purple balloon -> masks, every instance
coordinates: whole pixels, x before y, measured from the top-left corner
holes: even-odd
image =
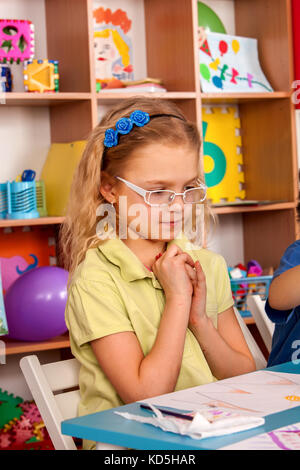
[[[68,272],[61,268],[53,266],[46,266],[33,269],[20,276],[9,288],[6,293],[4,300],[9,333],[8,337],[19,340],[26,341],[44,341],[67,332],[64,316],[67,298],[67,290]]]

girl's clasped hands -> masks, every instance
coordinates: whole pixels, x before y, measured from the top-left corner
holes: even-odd
[[[190,303],[189,322],[190,327],[197,325],[207,318],[206,313],[206,284],[205,275],[199,261],[194,262],[190,255],[183,251],[177,245],[173,245],[163,253],[157,256],[155,262],[152,267],[153,272],[159,281],[164,290],[167,299],[171,297],[177,299],[179,303]]]

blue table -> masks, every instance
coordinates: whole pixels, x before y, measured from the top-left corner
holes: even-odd
[[[71,436],[133,449],[158,450],[214,450],[254,436],[263,433],[288,425],[298,422],[300,422],[300,406],[284,411],[266,416],[264,425],[250,430],[219,437],[209,438],[201,440],[195,440],[186,436],[182,436],[172,433],[163,431],[150,425],[133,421],[127,420],[120,416],[115,414],[114,411],[119,411],[148,416],[149,418],[149,412],[142,410],[137,402],[120,407],[63,421],[61,425],[62,433]],[[287,363],[269,368],[267,370],[278,372],[295,373],[300,374],[300,364]]]

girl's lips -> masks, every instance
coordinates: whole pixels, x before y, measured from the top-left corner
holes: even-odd
[[[160,222],[164,224],[169,224],[174,225],[179,223],[182,222],[182,219],[178,219],[180,220],[165,221]]]

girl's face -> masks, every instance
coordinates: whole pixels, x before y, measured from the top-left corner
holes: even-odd
[[[153,190],[172,190],[180,194],[186,189],[197,186],[199,155],[188,146],[179,146],[163,144],[151,144],[136,151],[131,155],[124,169],[118,176],[148,191]],[[127,236],[131,238],[141,238],[164,241],[173,240],[181,231],[183,227],[183,221],[189,210],[191,215],[192,206],[184,204],[182,196],[176,196],[171,205],[162,207],[154,207],[147,204],[143,197],[131,189],[123,182],[116,180],[116,208],[122,227],[127,226]]]

